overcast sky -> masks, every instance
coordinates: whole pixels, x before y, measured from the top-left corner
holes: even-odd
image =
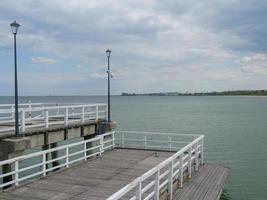
[[[105,50],[109,47],[112,51],[111,58],[111,68],[114,76],[112,80],[112,93],[131,92],[141,93],[148,92],[173,91],[181,92],[234,90],[239,89],[267,89],[267,1],[263,0],[182,0],[133,0],[7,0],[0,0],[0,95],[13,95],[13,39],[10,28],[10,23],[16,20],[21,24],[17,38],[18,50],[19,95],[95,95],[106,94],[107,82]]]

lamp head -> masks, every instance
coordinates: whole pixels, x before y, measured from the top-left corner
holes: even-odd
[[[19,24],[15,21],[14,22],[10,24],[12,31],[13,34],[17,34],[19,26],[21,25]]]
[[[106,52],[107,57],[110,57],[110,55],[112,51],[109,49],[107,49]]]

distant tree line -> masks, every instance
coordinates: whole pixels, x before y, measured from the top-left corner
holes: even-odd
[[[169,92],[151,93],[140,93],[142,94],[134,93],[124,93],[126,92],[121,93],[121,96],[238,96],[242,95],[255,96],[267,96],[267,90],[236,90],[232,91],[228,91],[216,92],[217,91],[211,92],[195,92],[191,93],[189,92],[183,93],[173,92]]]

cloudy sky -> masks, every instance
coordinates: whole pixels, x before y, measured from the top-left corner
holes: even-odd
[[[10,28],[10,23],[16,19],[21,25],[18,36],[18,56],[19,90],[20,95],[100,95],[106,93],[106,58],[105,51],[108,47],[112,50],[111,59],[111,68],[114,76],[112,80],[112,94],[119,94],[125,92],[149,92],[172,91],[184,92],[245,89],[267,89],[267,1],[262,0],[167,0],[53,0],[0,0],[0,95],[13,95],[13,39]]]

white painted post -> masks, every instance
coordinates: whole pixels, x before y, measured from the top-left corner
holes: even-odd
[[[68,124],[68,107],[66,107],[65,110],[64,123],[66,127]]]
[[[139,180],[136,190],[136,200],[142,200],[142,184],[141,180]]]
[[[173,158],[170,163],[169,170],[168,182],[168,186],[169,200],[172,200],[173,186]]]
[[[198,171],[199,167],[199,161],[198,156],[199,158],[198,151],[198,143],[196,143],[195,146],[195,171]]]
[[[147,146],[147,135],[145,135],[144,138],[144,147],[146,150]]]
[[[29,106],[28,110],[29,108],[29,114],[28,115],[31,120],[32,114],[32,109],[31,100],[29,100],[28,103],[29,103],[28,108]]]
[[[103,140],[103,136],[101,134],[100,139],[100,156],[103,152],[103,149],[104,145]]]
[[[48,128],[49,126],[49,113],[48,109],[45,109],[44,112],[44,117],[45,121],[44,119],[45,123],[45,128]]]
[[[98,105],[96,105],[96,112],[95,110],[96,114],[96,119],[97,121],[99,117],[98,106]]]
[[[124,133],[122,133],[121,140],[122,147],[124,147],[125,143],[124,145]]]
[[[87,144],[85,140],[84,145],[84,159],[86,162],[87,158],[87,149],[86,144]]]
[[[182,188],[183,186],[183,156],[184,152],[183,151],[179,157],[179,188]]]
[[[105,120],[107,120],[108,110],[108,106],[106,104],[105,106]]]
[[[83,105],[82,107],[81,120],[82,123],[84,123],[85,119],[85,107]]]
[[[69,168],[69,147],[66,147],[66,168]]]
[[[60,109],[58,105],[57,106],[57,115],[59,115],[60,111]]]
[[[19,182],[19,176],[18,172],[19,168],[19,162],[17,159],[15,162],[15,170],[14,168],[15,172],[15,186],[18,186]]]
[[[201,141],[201,165],[205,164],[204,163],[204,138],[202,138]]]
[[[159,193],[160,195],[159,186],[160,170],[158,169],[156,173],[155,180],[154,195],[155,193],[154,200],[159,200],[159,195],[160,197]]]
[[[46,154],[44,151],[42,155],[43,155],[42,169],[43,167],[42,172],[43,170],[43,176],[46,176]]]
[[[25,130],[25,110],[22,109],[21,112],[21,131],[24,132]]]
[[[188,154],[189,158],[188,163],[188,178],[191,178],[192,176],[192,147],[190,147],[189,150]]]
[[[172,146],[171,142],[172,142],[171,136],[168,136],[168,137],[169,150],[172,150]]]
[[[115,134],[114,136],[115,132],[112,132],[112,144],[114,149],[115,147]]]
[[[13,121],[15,117],[14,105],[12,105],[11,108],[11,117]]]

